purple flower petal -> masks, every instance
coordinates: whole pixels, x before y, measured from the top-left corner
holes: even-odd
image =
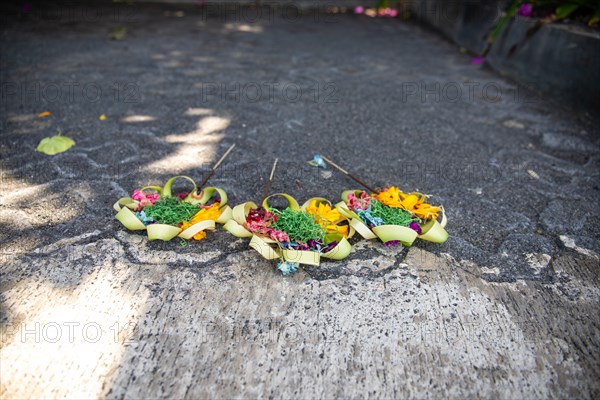
[[[409,227],[415,231],[420,235],[422,234],[422,231],[420,225],[416,222],[411,222],[409,226]]]
[[[338,242],[336,241],[332,241],[324,247],[322,253],[326,253],[330,251],[337,246]]]
[[[518,10],[518,15],[521,16],[525,17],[529,17],[532,15],[533,11],[533,5],[529,3],[525,3],[521,5]]]

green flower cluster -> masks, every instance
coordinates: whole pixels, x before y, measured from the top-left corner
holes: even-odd
[[[384,224],[389,225],[396,225],[408,227],[411,222],[419,222],[419,219],[414,217],[408,212],[402,208],[398,208],[386,206],[377,200],[373,200],[371,204],[371,210],[370,214],[376,218],[378,217],[382,219]]]
[[[161,196],[153,205],[145,207],[144,211],[146,215],[161,224],[177,225],[182,222],[191,220],[194,215],[200,211],[198,205],[191,204],[183,201],[177,197],[171,196]]]
[[[304,211],[297,211],[287,208],[281,211],[275,209],[271,210],[277,216],[277,221],[273,223],[272,227],[277,230],[282,231],[288,234],[290,240],[297,240],[306,243],[311,239],[319,239],[324,240],[325,236],[325,229],[317,223],[312,215]]]

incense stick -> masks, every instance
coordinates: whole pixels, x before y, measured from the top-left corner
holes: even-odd
[[[267,198],[272,185],[274,175],[278,161],[278,158],[276,158],[273,165],[268,182],[266,184],[262,200],[266,199]]]
[[[203,187],[206,183],[212,176],[220,165],[234,148],[235,148],[236,144],[234,142],[234,144],[230,146],[226,152],[223,155],[215,164],[209,172],[204,178],[198,186],[197,186],[199,189]]]
[[[378,193],[380,192],[372,188],[361,180],[331,160],[326,157],[322,155],[321,156],[324,160],[335,168],[349,177],[373,193]]]

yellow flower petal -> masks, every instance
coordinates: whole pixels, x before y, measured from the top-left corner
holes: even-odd
[[[419,198],[418,196],[414,194],[409,194],[401,203],[403,208],[410,210],[414,209],[418,202],[419,202]]]
[[[205,238],[206,236],[206,232],[204,231],[199,231],[195,236],[194,234],[193,239],[199,241]]]
[[[306,210],[308,213],[316,217],[316,220],[321,226],[326,227],[332,223],[336,222],[341,219],[341,215],[336,209],[325,203],[321,203],[317,205],[317,200],[312,200],[309,206]]]
[[[402,208],[412,213],[418,217],[425,220],[433,219],[437,219],[440,209],[439,207],[432,206],[431,204],[425,203],[426,196],[420,193],[403,193],[396,187],[391,187],[386,190],[374,195],[375,198],[383,204],[390,207]]]
[[[335,225],[330,225],[326,227],[328,233],[338,233],[342,235],[347,238],[348,236],[348,229],[349,231],[348,225],[339,226]]]
[[[215,203],[208,208],[204,208],[197,212],[190,221],[192,225],[193,224],[206,220],[212,220],[216,221],[219,217],[221,213],[221,210],[219,210],[219,203]]]

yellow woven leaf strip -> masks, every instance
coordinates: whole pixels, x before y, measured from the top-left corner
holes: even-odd
[[[447,240],[448,236],[447,232],[444,228],[447,222],[447,218],[444,211],[443,207],[439,207],[441,208],[442,221],[440,223],[436,220],[431,220],[427,222],[421,226],[422,234],[418,237],[421,239],[436,243],[443,243]]]
[[[263,238],[256,235],[252,235],[252,238],[250,242],[249,246],[258,252],[262,256],[266,259],[269,260],[281,258],[279,252],[269,245],[277,242],[267,238]]]
[[[215,222],[220,224],[224,224],[229,221],[232,217],[232,210],[228,205],[224,205],[226,206],[220,208],[221,213],[219,217],[217,218]]]
[[[246,217],[251,209],[257,208],[256,204],[252,202],[247,202],[238,205],[234,207],[231,213],[231,217],[227,221],[223,227],[223,228],[229,232],[233,235],[240,238],[247,237],[252,237],[253,233],[249,231],[243,226],[246,221]]]
[[[350,210],[349,209],[346,203],[342,201],[336,204],[335,207],[337,211],[346,218],[349,219],[356,218],[360,218],[357,214]]]
[[[366,224],[362,220],[355,212],[350,210],[347,205],[343,200],[335,205],[336,210],[343,216],[348,219],[349,223],[350,231],[347,236],[348,238],[353,237],[355,231],[359,233],[363,238],[368,240],[376,238],[376,236]],[[356,191],[345,191],[341,197],[347,201],[347,194],[355,192]]]
[[[352,218],[350,221],[350,226],[357,232],[365,239],[369,240],[374,239],[377,237],[365,223],[361,220],[357,218]]]
[[[189,240],[193,238],[197,240],[201,240],[201,237],[197,238],[193,237],[197,234],[205,230],[215,230],[215,220],[205,220],[196,223],[187,227],[185,224],[186,228],[182,232],[177,235],[184,239]],[[200,235],[203,236],[205,235]]]
[[[123,206],[118,212],[115,217],[121,222],[123,226],[130,230],[145,230],[146,226],[139,219],[129,208]],[[115,202],[115,207],[117,204]]]
[[[320,256],[318,252],[312,251],[305,251],[290,249],[281,249],[281,253],[284,260],[288,262],[302,264],[306,264],[316,266],[320,266]]]
[[[136,209],[138,205],[138,202],[130,197],[125,197],[120,199],[113,205],[113,209],[117,212],[121,210],[122,206],[124,206],[131,209]]]
[[[447,217],[445,213],[445,210],[443,206],[440,206],[442,217],[442,222],[441,220],[440,224],[443,229],[447,224]]]
[[[272,195],[265,198],[262,204],[262,205],[267,211],[271,210],[271,208],[268,203],[269,199],[274,198],[272,197],[280,196],[284,198],[288,203],[288,207],[292,209],[297,211],[301,209],[297,201],[291,196],[285,193],[278,193]]]
[[[234,207],[233,212],[233,218],[238,224],[242,225],[246,222],[246,218],[248,215],[251,209],[255,209],[258,207],[255,203],[251,202],[247,202],[242,204],[241,204]]]
[[[391,241],[400,241],[403,245],[407,247],[411,246],[418,235],[416,231],[410,228],[396,225],[382,225],[371,228],[377,237],[384,243]]]
[[[251,237],[253,236],[253,233],[244,228],[243,226],[233,219],[228,220],[223,226],[223,230],[224,229],[229,232],[236,237],[240,238]]]
[[[349,201],[348,195],[352,193],[353,194],[357,196],[358,196],[364,191],[356,189],[355,189],[353,190],[347,190],[343,191],[341,196],[343,201],[346,203],[350,202]]]
[[[181,231],[183,230],[175,226],[155,223],[147,226],[147,232],[149,240],[159,240],[168,241],[172,239],[178,235]]]
[[[157,192],[158,194],[162,194],[163,190],[160,186],[148,185],[150,186],[146,186],[140,189],[141,192],[145,193],[146,190],[153,190]]]
[[[196,233],[192,235],[190,235],[192,239],[198,241],[202,240],[207,237],[206,231],[201,230]],[[186,230],[192,226],[189,222],[184,222],[180,224],[180,228],[183,230],[178,236],[182,238],[183,239],[182,235]],[[205,221],[198,223],[201,224]]]
[[[227,193],[223,190],[215,187],[205,187],[201,190],[200,194],[196,194],[195,191],[190,193],[186,199],[184,200],[194,204],[198,203],[203,205],[207,203],[213,196],[215,192],[219,195],[220,199],[220,203],[221,207],[225,206],[228,201]]]
[[[352,247],[345,237],[339,234],[328,234],[325,239],[325,243],[329,243],[333,241],[337,241],[338,243],[335,247],[326,253],[321,254],[321,257],[329,259],[340,260],[344,259],[351,253]]]
[[[193,184],[193,190],[188,193],[187,197],[183,200],[192,203],[191,198],[191,194],[196,192],[197,191],[197,187],[195,181],[191,178],[187,176],[176,176],[169,179],[164,186],[162,190],[162,196],[172,196],[172,186],[175,180],[180,179],[185,179],[189,181]]]

